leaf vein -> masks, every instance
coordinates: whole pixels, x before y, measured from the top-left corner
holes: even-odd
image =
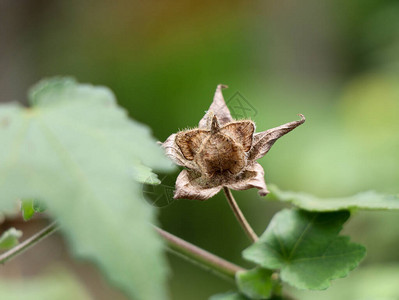
[[[308,230],[312,227],[311,226],[316,218],[316,217],[320,214],[316,213],[307,225],[297,240],[295,244],[290,253],[289,258],[290,259],[291,259],[295,252],[297,248],[303,239]]]

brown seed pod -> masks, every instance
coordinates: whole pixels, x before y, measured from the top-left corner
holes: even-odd
[[[268,192],[264,179],[264,169],[256,161],[267,153],[276,140],[305,122],[305,117],[300,114],[301,120],[288,123],[256,134],[254,121],[247,120],[234,121],[225,102],[221,91],[224,85],[218,85],[215,94],[214,99],[208,111],[199,123],[199,128],[179,132],[170,136],[162,145],[167,155],[177,164],[188,168],[181,172],[176,181],[175,199],[182,198],[204,200],[208,199],[220,191],[224,186],[236,190],[243,190],[251,188],[258,188],[260,196],[265,196]]]

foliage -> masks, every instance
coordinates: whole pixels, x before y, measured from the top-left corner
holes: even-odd
[[[94,261],[112,282],[137,299],[166,299],[165,285],[166,267],[161,251],[163,245],[149,223],[155,223],[153,209],[143,201],[140,182],[156,180],[150,168],[170,170],[171,166],[151,137],[148,128],[129,119],[125,111],[118,107],[111,91],[106,88],[77,83],[71,78],[57,78],[41,82],[30,91],[29,98],[31,107],[25,108],[15,103],[0,105],[0,140],[2,147],[0,154],[0,211],[11,211],[17,199],[40,199],[48,208],[49,213],[58,220],[73,252],[79,257]],[[28,202],[24,202],[23,209],[25,219],[31,217],[33,206]]]
[[[291,203],[299,208],[311,211],[317,211],[321,212],[345,210],[399,210],[399,197],[394,195],[386,195],[371,191],[360,193],[350,197],[332,198],[328,198],[322,199],[305,193],[285,191],[282,191],[275,186],[271,186],[270,189],[271,193],[270,198],[272,199]]]
[[[233,292],[230,292],[226,293],[214,295],[213,296],[208,299],[210,300],[247,300],[248,298],[238,293]]]
[[[338,281],[330,288],[326,291],[315,291],[311,293],[304,291],[295,291],[296,298],[303,300],[317,300],[321,299],[326,300],[333,300],[337,299],[344,300],[394,300],[398,299],[399,292],[399,288],[398,284],[399,280],[399,267],[397,263],[391,264],[379,264],[371,265],[359,268],[356,272],[351,273],[347,280]]]
[[[92,299],[84,288],[72,274],[63,270],[57,269],[30,280],[2,280],[0,283],[0,299],[15,300],[55,300],[53,299],[62,300],[68,300],[72,299],[77,300],[88,300]]]
[[[55,78],[40,83],[31,90],[29,97],[31,107],[27,108],[15,103],[0,105],[0,141],[3,146],[0,155],[0,213],[6,214],[13,211],[17,200],[21,198],[21,211],[25,221],[31,219],[35,213],[46,211],[57,220],[70,248],[76,256],[95,262],[109,280],[134,299],[168,299],[165,287],[167,270],[162,251],[162,243],[151,224],[156,224],[153,208],[144,201],[141,183],[155,184],[160,183],[152,169],[168,172],[173,168],[153,139],[148,128],[128,118],[126,112],[117,106],[114,95],[107,88],[81,84],[69,78]],[[357,266],[367,253],[364,246],[350,242],[349,237],[339,235],[352,210],[399,210],[399,197],[371,192],[366,192],[350,197],[322,199],[307,194],[282,191],[272,185],[270,199],[291,203],[300,209],[283,209],[275,215],[260,239],[243,251],[243,257],[256,265],[252,270],[231,271],[231,277],[235,276],[238,291],[212,296],[212,300],[283,299],[282,284],[287,283],[295,288],[311,290],[322,290],[329,287],[331,280],[347,276]],[[61,293],[56,283],[53,290],[37,288],[44,284],[52,284],[51,277],[26,286],[32,299],[49,299]],[[9,249],[17,244],[22,233],[12,227],[0,237],[0,249]],[[10,299],[19,297],[18,284],[0,285],[0,297]],[[77,287],[76,299],[86,299],[87,295]],[[263,183],[263,168],[259,178]],[[76,289],[73,282],[71,289]]]
[[[27,199],[21,201],[21,208],[23,219],[26,221],[30,220],[34,215],[36,213],[44,212],[46,209],[45,203],[36,199]]]
[[[276,282],[272,280],[273,271],[268,269],[257,268],[252,270],[246,271],[241,271],[236,274],[237,285],[240,291],[245,295],[251,299],[263,299],[271,297],[276,287]]]
[[[345,211],[330,213],[315,213],[299,210],[283,210],[274,216],[267,229],[258,241],[243,252],[245,258],[269,269],[280,269],[280,275],[282,280],[300,289],[326,289],[330,284],[330,280],[346,276],[350,270],[356,267],[365,254],[365,248],[361,245],[349,243],[349,237],[338,236],[343,224],[349,217],[349,212]]]
[[[22,232],[13,228],[11,228],[6,231],[0,236],[0,250],[9,249],[15,246],[19,243],[18,239],[22,236]]]

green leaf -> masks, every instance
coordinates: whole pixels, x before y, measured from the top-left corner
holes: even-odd
[[[358,300],[398,300],[399,290],[399,266],[397,262],[391,262],[387,264],[368,265],[360,268],[346,279],[335,283],[326,291],[314,291],[310,293],[307,291],[300,291],[296,290],[295,296],[299,299],[304,300]]]
[[[114,96],[108,88],[76,83],[73,79],[56,78],[39,83],[30,93],[31,108],[24,108],[17,104],[0,105],[0,142],[2,146],[0,153],[0,210],[5,211],[13,209],[16,199],[41,199],[48,207],[49,213],[57,218],[73,252],[78,256],[95,262],[111,281],[135,299],[165,299],[167,294],[165,290],[166,266],[162,251],[162,243],[150,224],[155,222],[154,209],[144,201],[140,183],[154,177],[151,168],[167,171],[172,169],[171,164],[164,156],[160,148],[152,137],[147,127],[128,119],[126,111],[117,106]]]
[[[22,231],[16,230],[15,228],[11,228],[6,231],[0,236],[0,250],[4,250],[12,248],[15,246],[19,243],[19,239],[22,235]]]
[[[52,272],[48,274],[31,279],[19,280],[2,279],[0,282],[0,299],[11,300],[68,300],[72,299],[77,300],[88,300],[92,299],[88,293],[73,275],[61,270],[57,270],[56,272]]]
[[[37,199],[34,199],[33,202],[32,206],[35,213],[40,213],[44,212],[47,208],[46,204],[44,202]]]
[[[21,208],[23,219],[26,221],[30,220],[36,212],[43,212],[47,209],[45,203],[36,199],[26,199],[21,201]]]
[[[21,208],[22,214],[24,221],[26,221],[30,220],[33,216],[35,212],[34,208],[33,207],[33,199],[27,199],[21,201]]]
[[[271,279],[273,271],[261,268],[257,268],[252,270],[246,271],[240,271],[236,273],[236,279],[239,290],[245,295],[251,299],[267,299],[271,296],[277,282]]]
[[[334,198],[320,198],[304,193],[299,192],[281,191],[275,186],[270,186],[269,189],[271,192],[269,195],[269,199],[292,203],[294,205],[300,208],[310,211],[319,211],[321,212],[358,209],[367,210],[399,210],[399,197],[394,195],[386,195],[371,191],[360,193],[350,197]]]
[[[209,298],[209,300],[247,300],[250,298],[245,297],[245,296],[238,293],[232,292],[226,292],[228,293],[214,295]]]
[[[256,243],[252,245],[243,252],[245,258],[262,266],[269,269],[281,269],[281,279],[295,287],[302,289],[325,289],[329,287],[331,280],[338,278],[345,277],[350,271],[356,267],[365,255],[365,248],[361,245],[350,243],[348,237],[338,236],[343,224],[350,216],[348,211],[324,213],[315,213],[299,210],[289,210],[285,209],[275,215],[264,233]]]

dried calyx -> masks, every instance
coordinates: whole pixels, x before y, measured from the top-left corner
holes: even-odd
[[[232,117],[221,92],[225,85],[218,85],[215,94],[213,101],[208,111],[200,121],[198,128],[179,132],[170,136],[162,145],[167,155],[177,164],[186,168],[179,175],[176,181],[175,199],[192,199],[205,200],[210,198],[220,191],[224,186],[236,190],[244,190],[257,187],[261,196],[266,196],[268,192],[264,178],[264,171],[262,167],[256,160],[264,156],[275,142],[279,138],[305,122],[305,117],[300,114],[301,120],[288,123],[259,133],[255,133],[255,123],[250,120],[243,120],[235,121]]]

